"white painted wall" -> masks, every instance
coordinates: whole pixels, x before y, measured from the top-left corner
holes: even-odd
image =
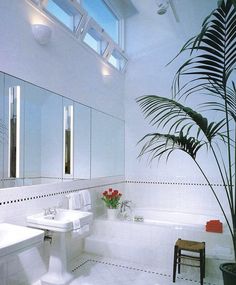
[[[112,68],[103,64],[97,55],[82,44],[60,26],[43,15],[26,0],[14,0],[8,1],[0,0],[0,33],[1,37],[0,54],[0,70],[47,89],[80,102],[86,105],[124,120],[124,75]],[[101,211],[104,207],[99,194],[109,187],[117,187],[122,190],[124,177],[103,179],[63,183],[6,189],[0,189],[0,216],[2,221],[18,224],[25,224],[27,215],[41,211],[46,207],[51,207],[57,204],[65,195],[65,191],[76,190],[90,187],[94,212]],[[13,285],[24,284],[32,284],[47,271],[48,243],[39,250],[40,256],[32,251],[26,253],[27,262],[31,264],[26,271],[21,260],[15,256],[7,260],[8,283]],[[47,46],[41,46],[34,40],[31,30],[32,23],[46,23],[52,28],[52,40]],[[81,250],[81,244],[76,240],[69,239],[69,259],[76,257]],[[56,170],[60,171],[61,161],[54,162],[51,169],[53,175]],[[107,69],[108,76],[102,76],[103,68]],[[42,160],[50,157],[42,151]],[[0,118],[2,118],[2,104],[0,104]],[[2,278],[2,266],[0,272],[0,281]],[[2,78],[0,78],[0,85],[3,85]]]
[[[48,89],[65,96],[69,97],[89,106],[93,107],[121,118],[124,116],[123,99],[124,75],[109,66],[105,66],[96,54],[80,43],[69,33],[57,23],[54,23],[43,15],[25,0],[20,1],[16,0],[6,1],[0,0],[0,32],[2,41],[0,47],[0,70]],[[33,37],[31,30],[31,23],[46,23],[52,30],[52,38],[50,42],[47,46],[42,46],[37,43]],[[106,76],[102,76],[102,71],[105,67],[110,75]]]
[[[179,211],[196,212],[211,212],[216,213],[220,211],[210,190],[200,184],[205,182],[199,171],[190,158],[181,152],[174,153],[170,158],[168,163],[164,160],[159,163],[157,161],[149,165],[147,161],[147,157],[140,160],[137,157],[142,145],[137,146],[137,142],[146,134],[155,131],[155,128],[149,126],[148,121],[144,117],[135,101],[139,96],[156,94],[162,96],[170,97],[172,80],[177,69],[184,60],[182,56],[168,66],[165,65],[173,58],[188,39],[199,30],[202,19],[206,16],[214,2],[204,6],[205,1],[174,1],[176,4],[177,12],[181,13],[180,23],[176,23],[170,10],[164,16],[158,16],[156,13],[155,1],[147,0],[149,1],[136,0],[135,5],[140,9],[140,13],[129,19],[127,23],[126,38],[127,52],[129,55],[129,66],[126,76],[125,93],[126,115],[126,178],[129,182],[127,189],[128,198],[133,199],[138,206],[146,207],[155,206],[169,210],[178,208]],[[219,175],[213,162],[206,152],[202,152],[200,156],[200,161],[212,182],[219,183]],[[189,18],[195,8],[198,12],[189,22]],[[194,105],[197,101],[192,98],[187,104]],[[217,186],[217,191],[222,192],[222,188]],[[159,182],[166,182],[165,187]],[[201,187],[201,191],[194,190]],[[138,182],[144,182],[140,185],[137,185]],[[190,27],[186,26],[191,22]],[[152,186],[152,182],[157,183]],[[181,195],[182,191],[186,195]],[[180,190],[184,187],[184,191]]]
[[[154,1],[148,0],[135,0],[135,4],[143,8],[140,14],[132,17],[128,22],[127,31],[127,49],[130,57],[125,86],[126,104],[126,168],[127,190],[124,196],[133,200],[137,206],[148,207],[157,207],[169,210],[218,213],[218,208],[211,194],[208,193],[204,186],[178,186],[178,183],[201,183],[202,180],[189,160],[182,155],[178,155],[167,165],[163,162],[159,168],[154,165],[148,166],[145,160],[139,162],[136,158],[138,154],[137,141],[150,129],[143,117],[135,101],[137,97],[146,94],[156,94],[169,95],[172,78],[177,67],[177,63],[166,69],[165,64],[175,55],[184,42],[182,35],[176,36],[176,31],[180,30],[174,22],[165,17],[159,18],[156,14]],[[123,97],[124,89],[124,76],[109,67],[110,76],[103,77],[102,72],[103,64],[94,54],[80,44],[70,35],[57,25],[42,15],[26,1],[13,0],[9,1],[0,0],[0,31],[2,42],[0,46],[0,70],[44,87],[85,104],[123,119],[124,115]],[[1,203],[0,212],[1,219],[9,222],[23,224],[26,216],[43,208],[55,205],[64,194],[55,194],[65,191],[91,187],[93,203],[101,209],[100,193],[108,187],[115,187],[124,192],[123,177],[87,182],[75,182],[17,188],[13,189],[1,189],[0,194]],[[37,20],[41,22],[45,22],[53,29],[52,39],[48,46],[40,46],[34,40],[31,31],[31,24]],[[20,274],[24,274],[22,269],[18,275],[18,264],[13,260],[8,264],[11,284],[18,284]],[[43,266],[39,266],[35,276],[32,272],[28,277],[31,283],[46,271]],[[217,180],[214,169],[208,160],[203,160],[206,166],[212,168],[211,175]],[[167,182],[164,187],[159,183],[163,181]],[[36,197],[45,194],[41,199]],[[21,201],[22,197],[27,199]],[[34,268],[38,267],[34,263]]]

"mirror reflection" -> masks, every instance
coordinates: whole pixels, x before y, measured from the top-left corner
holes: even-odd
[[[77,179],[88,179],[100,177],[121,175],[124,174],[124,121],[94,109],[30,83],[6,74],[0,72],[0,154],[1,158],[0,163],[0,188],[47,183]]]
[[[124,127],[121,120],[118,119],[103,113],[92,110],[92,135],[91,170],[91,174],[92,178],[102,177],[109,176],[113,176],[115,172],[117,176],[123,174],[124,166]]]

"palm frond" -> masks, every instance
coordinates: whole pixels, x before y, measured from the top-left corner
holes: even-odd
[[[221,129],[224,127],[225,121],[224,119],[216,123],[212,122],[209,123],[207,118],[203,116],[189,107],[187,107],[176,101],[171,99],[154,95],[150,95],[146,96],[142,96],[136,100],[145,116],[145,118],[150,118],[150,123],[158,128],[160,127],[164,128],[168,126],[170,134],[172,131],[176,132],[180,131],[187,134],[195,127],[197,134],[198,139],[201,131],[207,139],[209,143],[216,137],[222,137]]]
[[[193,137],[189,137],[181,132],[177,135],[166,134],[156,133],[151,133],[144,136],[138,143],[144,143],[142,148],[138,157],[141,157],[148,154],[150,161],[158,158],[161,159],[165,155],[167,160],[172,152],[176,150],[180,150],[184,152],[190,156],[194,160],[196,159],[197,153],[204,144],[203,142],[197,140]]]
[[[181,96],[188,94],[189,88],[193,89],[194,80],[200,81],[202,85],[206,86],[212,85],[211,87],[218,89],[226,86],[228,80],[233,70],[236,63],[236,49],[235,45],[236,33],[236,26],[235,7],[232,1],[222,1],[222,4],[204,21],[200,34],[195,39],[191,47],[187,46],[192,55],[195,51],[201,54],[187,60],[179,69],[176,74],[173,85],[173,88],[175,95],[180,95],[180,91],[179,89],[181,78],[188,76],[196,77],[193,79],[188,81],[184,90],[182,88]]]

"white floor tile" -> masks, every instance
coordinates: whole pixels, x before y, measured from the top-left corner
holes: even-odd
[[[172,276],[170,272],[168,273],[158,271],[158,268],[153,268],[141,266],[137,264],[133,264],[128,262],[86,254],[77,259],[73,261],[70,267],[75,277],[75,279],[69,285],[168,285],[175,284],[172,281]],[[199,272],[196,276],[187,274],[179,275],[176,280],[176,285],[190,285],[199,284]],[[213,280],[209,280],[209,278],[204,279],[204,284],[209,285],[222,285],[221,281]]]

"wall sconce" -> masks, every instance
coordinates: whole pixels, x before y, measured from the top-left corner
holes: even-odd
[[[110,69],[109,71],[108,67],[103,66],[101,72],[104,77],[110,76],[111,74],[110,73]]]
[[[50,40],[52,31],[51,31],[50,27],[47,26],[42,24],[33,24],[32,27],[32,32],[35,39],[38,43],[42,45],[46,45],[49,41]]]

